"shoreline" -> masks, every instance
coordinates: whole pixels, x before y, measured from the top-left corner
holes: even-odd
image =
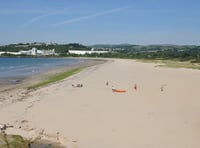
[[[35,91],[33,90],[28,90],[28,87],[35,84],[42,82],[46,80],[50,77],[55,75],[58,74],[69,71],[73,69],[80,68],[84,68],[100,64],[101,64],[107,61],[105,60],[94,59],[84,58],[79,58],[86,60],[82,63],[80,63],[68,66],[61,66],[53,68],[50,69],[32,76],[24,77],[20,79],[16,77],[17,83],[10,84],[6,83],[0,86],[0,107],[2,107],[11,103],[13,103],[17,101],[20,101],[27,96],[30,91]],[[7,80],[11,79],[13,78],[7,78]],[[58,82],[53,82],[56,83]],[[50,83],[49,85],[51,85]]]
[[[64,71],[66,68],[66,70],[70,69],[74,67],[78,67],[82,65],[84,65],[84,63],[88,63],[89,59],[77,58],[58,58],[61,59],[70,59],[79,61],[79,63],[73,63],[69,65],[70,64],[66,63],[65,64],[61,66],[55,65],[52,67],[48,66],[48,68],[46,67],[45,66],[43,70],[38,68],[36,71],[39,71],[35,73],[35,70],[34,73],[29,72],[29,73],[27,76],[26,73],[23,77],[21,74],[17,75],[14,75],[14,73],[9,76],[4,76],[0,77],[0,91],[4,91],[2,90],[17,87],[21,85],[22,84],[26,83],[28,81],[32,81],[30,80],[34,79],[37,81],[38,81],[37,79],[40,79],[40,77],[49,76],[53,75],[55,72],[53,71],[57,71],[57,73]],[[56,58],[54,59],[59,59],[57,58]],[[50,59],[52,59],[51,57]]]
[[[1,92],[8,89],[12,89],[16,87],[26,86],[26,84],[30,84],[35,82],[34,81],[38,82],[44,80],[48,77],[53,76],[53,75],[68,71],[75,68],[79,68],[86,67],[101,63],[103,61],[101,61],[97,59],[84,58],[80,58],[80,59],[84,59],[85,61],[81,63],[71,65],[63,66],[58,66],[53,68],[49,68],[49,69],[42,72],[40,72],[36,74],[28,76],[20,77],[10,77],[0,78],[2,82],[1,84],[0,82],[0,92]],[[70,58],[73,59],[79,59],[77,58]]]

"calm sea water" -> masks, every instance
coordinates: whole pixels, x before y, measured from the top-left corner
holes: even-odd
[[[10,79],[11,82],[13,80],[9,78],[15,78],[15,79],[19,78],[23,78],[29,76],[42,72],[49,69],[61,66],[67,66],[71,65],[78,64],[85,61],[82,59],[76,59],[58,58],[0,58],[0,83],[6,79]]]

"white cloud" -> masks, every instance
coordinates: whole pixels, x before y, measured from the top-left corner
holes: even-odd
[[[65,25],[78,22],[84,20],[95,18],[99,16],[107,15],[110,14],[119,12],[129,8],[131,7],[127,6],[126,7],[122,7],[115,9],[113,9],[105,11],[98,13],[88,15],[80,17],[67,20],[60,22],[56,24],[54,24],[54,26],[58,26]]]
[[[64,11],[54,11],[56,12],[52,12],[40,15],[33,18],[28,21],[23,25],[26,26],[38,21],[50,16],[59,14],[63,14],[66,12]],[[65,10],[66,10],[66,9],[65,8]]]

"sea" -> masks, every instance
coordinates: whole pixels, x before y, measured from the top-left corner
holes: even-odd
[[[20,58],[22,57],[18,58],[1,57],[3,58],[0,58],[0,85],[2,85],[6,82],[11,84],[15,84],[16,83],[21,79],[40,73],[50,69],[59,67],[64,66],[70,66],[74,65],[79,64],[85,61],[84,59],[80,59],[64,58]]]

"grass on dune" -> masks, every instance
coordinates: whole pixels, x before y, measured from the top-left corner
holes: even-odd
[[[169,60],[150,60],[142,59],[144,60],[140,60],[138,61],[153,63],[162,64],[158,66],[163,67],[179,68],[183,68],[196,69],[200,69],[200,63],[193,63],[190,61],[185,61]]]
[[[166,60],[162,62],[166,65],[162,65],[168,67],[181,68],[185,68],[196,69],[200,69],[200,64],[198,63],[192,63],[189,61],[180,62],[178,61],[172,61]]]
[[[73,69],[69,71],[58,74],[51,77],[46,80],[45,80],[41,82],[28,87],[28,90],[33,89],[35,89],[49,84],[62,80],[70,76],[79,72],[80,72],[81,68],[75,68],[77,69]]]

